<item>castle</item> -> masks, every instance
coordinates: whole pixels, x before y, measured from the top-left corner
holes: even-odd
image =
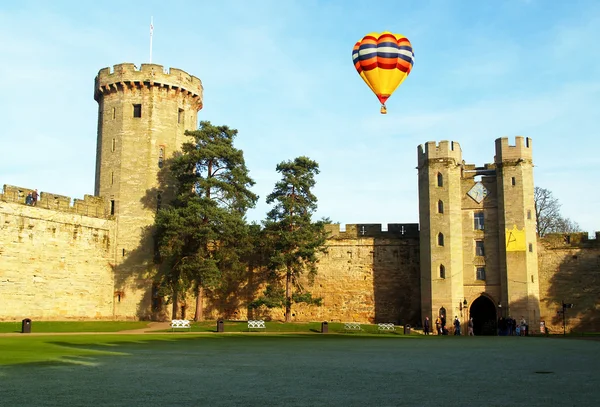
[[[499,316],[525,317],[533,328],[542,320],[553,329],[562,323],[555,310],[563,300],[586,305],[569,317],[570,325],[579,329],[598,330],[598,239],[588,240],[585,234],[552,237],[537,242],[535,224],[532,140],[518,136],[512,146],[507,138],[497,139],[494,162],[480,167],[464,163],[459,143],[444,141],[418,146],[419,224],[389,224],[386,231],[379,225],[329,225],[328,253],[322,256],[311,293],[324,299],[321,307],[296,305],[293,316],[296,321],[320,320],[419,324],[425,316],[459,316],[463,322],[473,316],[478,334],[490,331]],[[82,319],[163,319],[172,317],[152,278],[154,246],[151,233],[155,212],[169,195],[161,189],[157,175],[167,159],[186,141],[185,130],[196,130],[203,97],[201,80],[183,71],[154,64],[121,64],[100,70],[95,80],[94,98],[99,104],[95,196],[85,196],[83,200],[42,192],[35,206],[24,204],[30,189],[5,185],[0,200],[0,320],[38,319],[53,320]],[[208,317],[248,318],[247,304],[261,293],[260,271],[249,270],[247,279],[236,286],[236,292],[209,294],[205,310]],[[185,303],[177,317],[186,317]],[[270,316],[281,320],[276,310]]]

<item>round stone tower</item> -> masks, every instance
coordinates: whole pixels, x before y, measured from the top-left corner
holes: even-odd
[[[152,225],[157,208],[162,199],[158,175],[166,160],[176,152],[186,140],[185,131],[197,129],[197,113],[203,106],[203,88],[200,79],[178,69],[171,68],[167,73],[160,64],[142,64],[139,70],[134,64],[124,63],[100,70],[95,80],[94,98],[99,104],[95,195],[103,197],[109,207],[108,212],[115,216],[117,227],[114,258],[115,278],[115,318],[132,318],[147,317],[151,306],[151,283],[145,279],[152,262],[153,244],[148,226]]]

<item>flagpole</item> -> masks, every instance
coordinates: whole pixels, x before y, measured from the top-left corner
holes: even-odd
[[[150,30],[150,61],[148,62],[152,63],[152,48],[153,30],[153,17],[151,17]]]

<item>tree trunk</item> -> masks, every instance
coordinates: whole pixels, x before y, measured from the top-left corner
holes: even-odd
[[[288,269],[288,271],[286,274],[286,295],[285,316],[285,322],[291,322],[291,273]]]
[[[177,319],[178,305],[178,293],[174,289],[172,301],[173,299],[172,308],[172,314],[171,319]]]
[[[196,307],[194,321],[202,321],[204,320],[203,311],[203,289],[201,285],[198,285],[197,291],[196,302]]]

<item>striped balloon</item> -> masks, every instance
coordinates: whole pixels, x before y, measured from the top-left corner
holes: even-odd
[[[414,63],[414,55],[412,47],[408,39],[402,35],[386,32],[380,33],[370,33],[355,44],[353,51],[353,62],[358,73],[376,95],[382,105],[380,113],[386,113],[385,103],[400,84],[404,81],[411,71]]]

